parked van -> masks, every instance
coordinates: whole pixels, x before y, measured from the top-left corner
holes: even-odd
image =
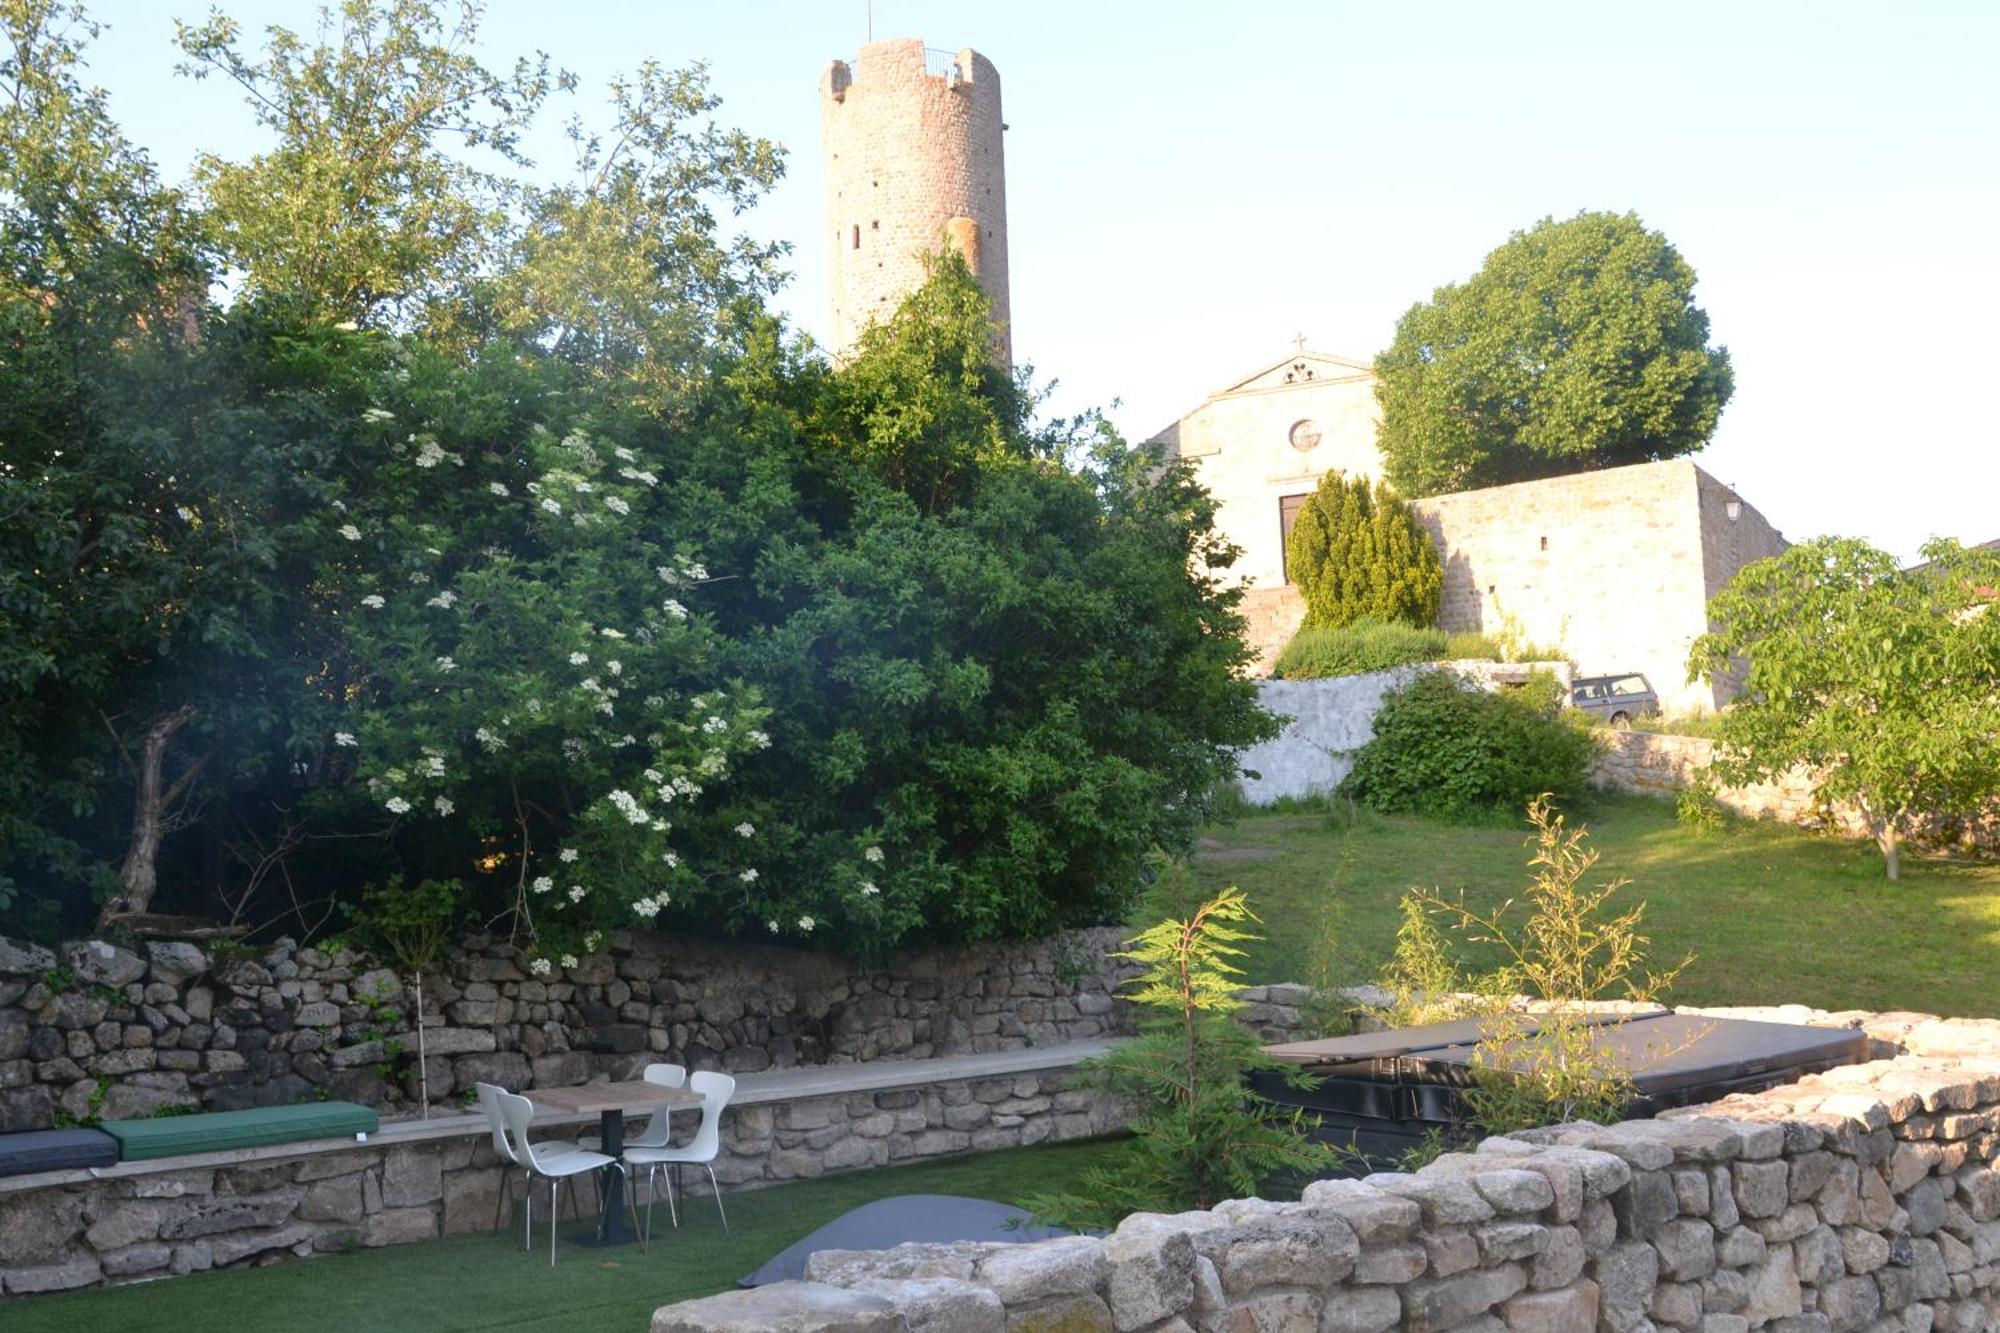
[[[1642,673],[1575,678],[1572,683],[1571,705],[1616,728],[1628,728],[1636,717],[1658,715],[1660,710],[1658,695]]]

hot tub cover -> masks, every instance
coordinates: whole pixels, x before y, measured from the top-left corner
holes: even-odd
[[[118,1145],[115,1139],[99,1130],[87,1128],[63,1128],[0,1134],[0,1177],[60,1170],[112,1165],[118,1161]]]
[[[821,1250],[881,1250],[909,1242],[1028,1242],[1072,1234],[1065,1229],[1034,1225],[1028,1212],[1012,1206],[974,1198],[939,1195],[905,1195],[873,1201],[848,1212],[776,1254],[758,1269],[739,1280],[739,1286],[752,1287],[783,1281],[803,1279],[808,1258]]]
[[[121,1160],[131,1161],[330,1138],[351,1138],[357,1134],[373,1134],[379,1129],[379,1117],[373,1109],[353,1102],[331,1101],[139,1120],[105,1122],[101,1128],[119,1142]]]
[[[1497,1020],[1474,1020],[1265,1047],[1267,1053],[1316,1077],[1308,1087],[1294,1088],[1272,1073],[1253,1074],[1251,1088],[1274,1102],[1306,1111],[1322,1140],[1356,1148],[1373,1164],[1388,1163],[1435,1131],[1455,1139],[1467,1119],[1461,1093],[1474,1083],[1475,1057]],[[1630,1014],[1590,1015],[1592,1043],[1612,1056],[1631,1081],[1634,1095],[1625,1112],[1630,1119],[1790,1082],[1806,1074],[1868,1059],[1869,1039],[1858,1030],[1714,1018],[1655,1010]],[[1530,1048],[1541,1027],[1532,1016],[1515,1016],[1503,1021]]]

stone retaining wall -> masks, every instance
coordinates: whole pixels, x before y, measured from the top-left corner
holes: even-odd
[[[233,1265],[423,1240],[493,1227],[503,1172],[482,1118],[454,1115],[444,1120],[394,1127],[368,1145],[329,1151],[323,1145],[250,1150],[161,1165],[145,1163],[0,1180],[0,1290],[17,1295],[193,1272]],[[1024,1072],[761,1102],[753,1092],[727,1112],[716,1174],[726,1187],[743,1188],[851,1169],[1110,1133],[1122,1124],[1121,1109],[1064,1086],[1072,1067],[1054,1064]],[[695,1174],[693,1212],[711,1207]],[[553,1117],[549,1131],[580,1124],[582,1117]],[[522,1187],[516,1171],[511,1198],[519,1201]]]
[[[1772,1090],[1607,1128],[1580,1124],[1484,1141],[1475,1152],[1448,1154],[1419,1171],[1315,1183],[1296,1204],[1239,1199],[1206,1212],[1128,1217],[1112,1234],[1019,1245],[926,1245],[815,1255],[806,1281],[665,1307],[654,1315],[653,1333],[704,1333],[761,1328],[972,1333],[1277,1333],[1593,1332],[1976,1333],[2000,1323],[2000,1023],[1942,1021],[1918,1015],[1820,1016],[1895,1043],[1899,1053]]]
[[[1707,738],[1631,731],[1606,731],[1590,776],[1591,784],[1602,789],[1669,797],[1711,767],[1716,743]],[[1804,769],[1796,769],[1771,782],[1717,788],[1716,801],[1726,809],[1744,818],[1777,820],[1852,836],[1866,836],[1866,826],[1858,811],[1845,807],[1824,808],[1816,799],[1816,782]],[[2000,808],[1998,804],[1981,819],[1937,819],[1919,831],[1914,841],[1920,846],[1955,848],[1969,851],[2000,852]]]
[[[729,1072],[1043,1047],[1129,1033],[1128,1008],[1114,995],[1127,966],[1109,958],[1125,932],[1101,927],[1034,941],[910,956],[878,971],[861,971],[828,957],[757,945],[725,946],[651,933],[614,937],[608,950],[543,980],[528,976],[520,953],[504,942],[476,938],[451,951],[422,997],[428,1090],[433,1104],[449,1106],[476,1080],[519,1088],[576,1084],[657,1058]],[[218,1110],[332,1097],[406,1109],[418,1096],[414,1000],[396,974],[347,951],[332,953],[283,941],[252,951],[211,952],[187,943],[148,943],[134,950],[92,940],[50,950],[0,939],[0,1131],[48,1127],[60,1110],[73,1119],[139,1117],[176,1104]]]

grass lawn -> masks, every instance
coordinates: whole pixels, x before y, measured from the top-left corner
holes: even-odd
[[[885,1196],[914,1193],[958,1194],[1011,1203],[1058,1186],[1114,1149],[1117,1141],[1101,1139],[962,1157],[943,1162],[857,1171],[805,1182],[726,1195],[732,1232],[725,1236],[711,1199],[699,1194],[685,1201],[681,1229],[667,1227],[664,1207],[655,1210],[654,1244],[646,1254],[633,1245],[607,1259],[603,1252],[562,1244],[553,1271],[538,1220],[535,1252],[522,1253],[517,1214],[514,1229],[120,1287],[28,1298],[0,1305],[0,1325],[10,1333],[95,1333],[99,1330],[283,1330],[287,1333],[353,1333],[358,1330],[434,1333],[462,1330],[588,1330],[592,1333],[644,1333],[655,1307],[722,1291],[777,1251],[855,1206]],[[565,1230],[588,1235],[590,1224],[565,1224]]]
[[[2000,1017],[2000,865],[1905,860],[1901,883],[1888,883],[1873,844],[1823,838],[1769,823],[1737,823],[1705,837],[1680,827],[1666,801],[1603,797],[1571,813],[1601,854],[1599,872],[1633,880],[1619,898],[1648,902],[1646,925],[1659,964],[1694,953],[1697,957],[1668,998],[1687,1004],[1801,1003],[1831,1009],[1911,1009],[1957,1016]],[[1213,844],[1195,867],[1202,888],[1240,885],[1265,922],[1266,940],[1252,948],[1252,979],[1352,982],[1373,976],[1392,946],[1399,896],[1412,885],[1433,888],[1491,907],[1526,884],[1526,828],[1453,826],[1362,812],[1358,815],[1255,814],[1210,830]],[[1315,959],[1327,956],[1330,941],[1338,958],[1331,972]]]

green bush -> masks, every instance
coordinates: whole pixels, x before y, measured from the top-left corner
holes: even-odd
[[[1522,692],[1486,693],[1447,671],[1429,672],[1388,695],[1374,722],[1374,738],[1356,755],[1356,763],[1340,790],[1372,808],[1389,813],[1415,813],[1447,819],[1466,819],[1501,811],[1516,811],[1540,793],[1568,796],[1581,788],[1596,745],[1586,729],[1560,715],[1554,716]]]
[[[1450,641],[1440,630],[1366,619],[1338,628],[1302,627],[1285,647],[1272,672],[1279,679],[1312,679],[1345,676],[1390,669],[1412,663],[1436,661],[1446,659]]]

